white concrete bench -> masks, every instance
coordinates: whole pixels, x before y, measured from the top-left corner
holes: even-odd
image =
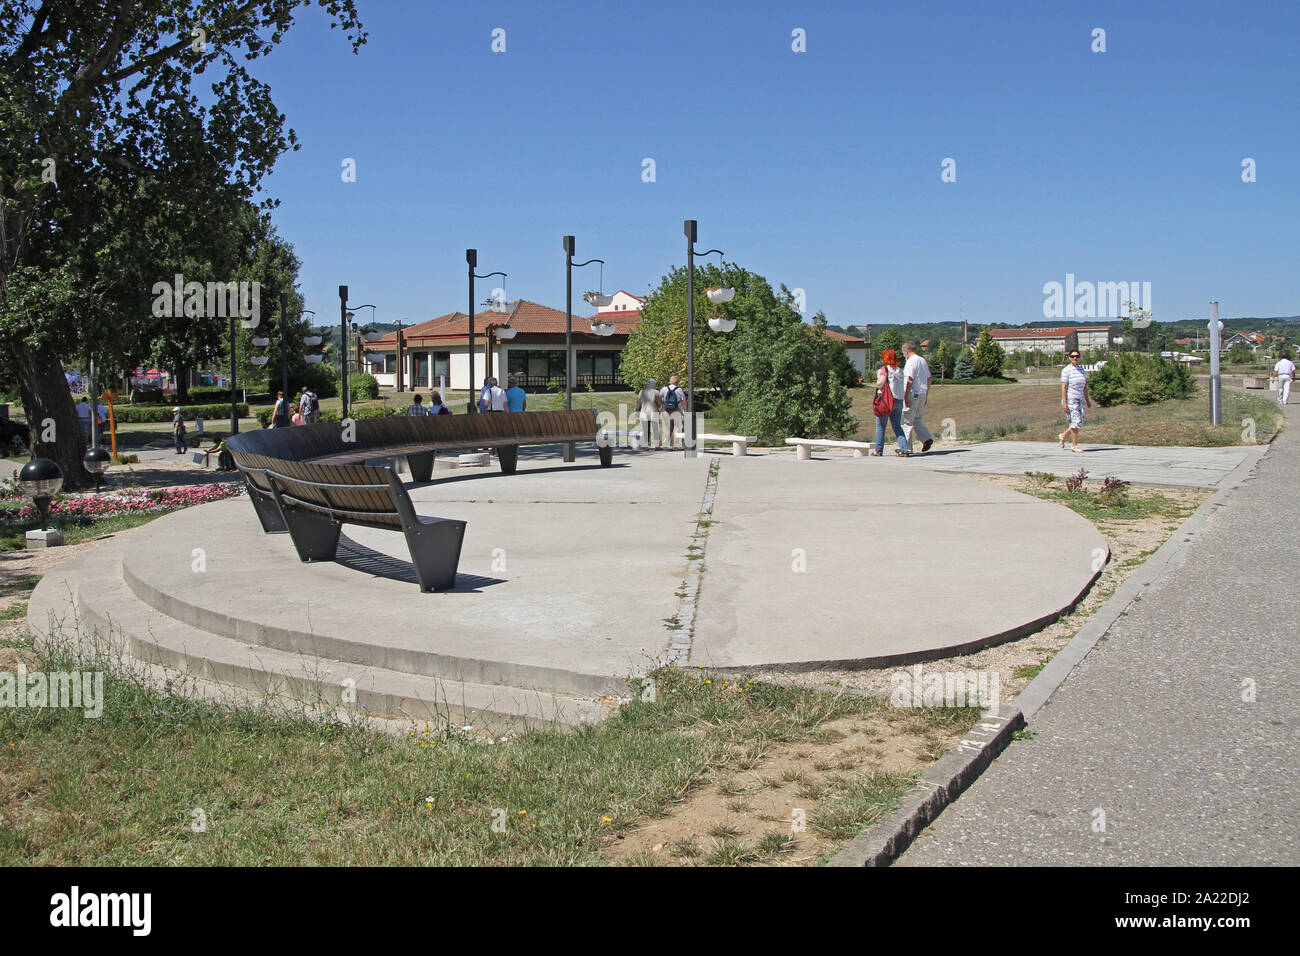
[[[812,447],[825,447],[848,448],[853,449],[853,457],[858,458],[866,456],[867,452],[875,447],[873,443],[864,442],[817,439],[787,438],[784,443],[796,446],[797,460],[810,460]]]
[[[757,436],[745,436],[702,433],[697,437],[701,440],[720,441],[731,441],[733,455],[739,457],[747,456],[747,444],[758,441]]]

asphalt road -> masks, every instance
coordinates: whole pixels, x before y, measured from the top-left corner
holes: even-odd
[[[1296,707],[1300,670],[1300,430],[1300,410],[1288,408],[1289,428],[1216,513],[1183,558],[1133,604],[1031,722],[1032,738],[1016,741],[913,845],[895,865],[1243,865],[1300,864],[1300,721]]]

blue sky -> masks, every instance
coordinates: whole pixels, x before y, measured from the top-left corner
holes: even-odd
[[[507,295],[564,307],[563,234],[577,235],[579,259],[605,258],[604,286],[642,294],[685,257],[682,219],[699,219],[700,248],[722,248],[731,260],[805,293],[808,310],[841,325],[915,321],[1042,322],[1043,284],[1063,279],[1150,282],[1156,320],[1206,316],[1208,299],[1219,299],[1223,316],[1300,314],[1296,227],[1300,203],[1300,71],[1295,70],[1300,4],[1289,2],[976,3],[428,3],[421,0],[356,0],[370,39],[357,56],[320,10],[304,11],[280,48],[254,66],[303,142],[264,184],[282,202],[273,219],[303,260],[301,283],[309,309],[336,318],[338,284],[349,284],[354,302],[376,303],[379,321],[419,321],[466,306],[465,247],[479,248],[480,272],[507,271]],[[594,266],[575,273],[575,294],[598,283]],[[956,182],[940,182],[941,161],[956,160]],[[1105,29],[1106,53],[1091,52],[1093,28]],[[1245,157],[1256,161],[1257,182],[1241,182]],[[491,52],[493,29],[505,29],[506,52]],[[356,182],[342,182],[343,159],[356,160]],[[806,30],[806,53],[792,52],[794,29]],[[655,161],[656,182],[642,182],[642,160]]]

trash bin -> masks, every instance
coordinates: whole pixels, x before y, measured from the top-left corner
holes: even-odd
[[[200,436],[204,435],[204,419],[201,417],[196,417],[195,426],[196,434]]]

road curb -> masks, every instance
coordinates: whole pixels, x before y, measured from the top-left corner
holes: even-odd
[[[891,865],[911,844],[917,836],[966,790],[1009,744],[1015,735],[1044,705],[1129,606],[1165,570],[1183,562],[1188,547],[1207,526],[1212,515],[1254,470],[1271,446],[1265,444],[1260,454],[1239,464],[1221,483],[1219,489],[1196,509],[1151,557],[1136,569],[1069,642],[1015,698],[1014,707],[1007,715],[985,714],[969,734],[922,775],[918,785],[903,796],[900,806],[856,837],[828,862],[829,867],[878,867]]]

